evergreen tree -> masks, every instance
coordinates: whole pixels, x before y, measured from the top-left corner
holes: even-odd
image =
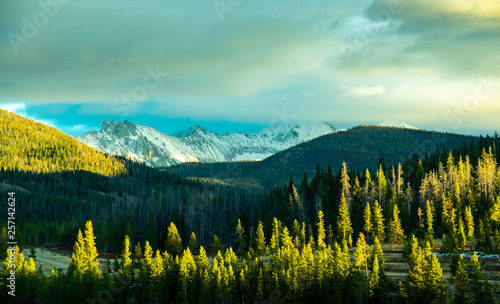
[[[345,240],[350,243],[352,243],[352,235],[353,231],[350,219],[348,208],[348,206],[344,193],[342,192],[341,198],[341,202],[339,208],[339,215],[337,221],[337,228],[339,236],[341,240]]]
[[[165,243],[165,249],[166,249],[168,253],[172,254],[173,256],[177,256],[182,254],[182,241],[177,229],[176,225],[172,222],[171,222],[167,230],[167,237]]]
[[[78,278],[82,278],[88,275],[94,280],[98,278],[100,274],[98,267],[99,263],[97,259],[98,255],[95,243],[95,237],[93,233],[93,229],[91,221],[87,221],[85,224],[85,237],[82,233],[80,229],[77,236],[77,241],[75,242],[74,249],[72,256],[72,261],[70,265],[70,272]]]
[[[500,224],[500,196],[497,197],[497,198],[493,200],[493,206],[491,207],[490,214],[490,219],[498,224]]]
[[[386,178],[381,164],[380,163],[379,169],[376,174],[375,185],[374,190],[375,188],[376,193],[377,201],[381,204],[385,206],[385,198],[387,194],[388,190],[387,184],[387,180]]]
[[[215,256],[216,254],[224,249],[224,247],[217,236],[218,235],[214,235],[213,241],[209,244],[209,249],[212,256]]]
[[[241,220],[239,219],[238,218],[238,223],[234,233],[234,243],[237,247],[237,252],[239,256],[242,256],[244,251],[245,251],[245,231],[241,224]]]
[[[153,262],[152,257],[153,259],[153,250],[148,241],[145,242],[144,251],[144,263],[149,272],[149,270],[151,267]]]
[[[372,269],[370,277],[370,282],[369,286],[370,292],[370,297],[374,297],[376,292],[379,287],[379,271],[380,273],[379,266],[378,257],[375,255],[372,262]]]
[[[134,258],[135,258],[137,263],[139,263],[143,256],[141,246],[139,241],[136,246],[134,248]]]
[[[405,237],[404,233],[399,216],[399,211],[396,203],[393,208],[393,211],[392,220],[389,227],[388,240],[391,244],[403,244]]]
[[[326,232],[324,226],[323,213],[320,209],[320,211],[318,211],[318,224],[317,222],[318,229],[318,233],[317,242],[318,250],[322,250],[326,249],[325,238],[326,236]]]
[[[454,303],[459,304],[464,304],[469,303],[466,292],[469,284],[469,279],[467,274],[465,270],[465,263],[462,255],[457,255],[456,263],[452,270],[452,274],[454,278],[454,283],[456,291],[454,301]]]
[[[72,261],[70,265],[70,268],[76,276],[82,277],[88,270],[88,264],[89,258],[85,246],[85,241],[81,230],[78,231],[77,239],[73,248]]]
[[[442,270],[438,259],[435,254],[430,254],[428,257],[428,269],[426,269],[425,288],[425,293],[432,299],[439,299],[444,292],[445,287]]]
[[[194,232],[192,232],[189,240],[189,244],[188,246],[192,254],[197,255],[199,252],[199,246],[197,241],[196,236]]]
[[[132,265],[132,261],[130,257],[131,256],[130,247],[130,239],[128,235],[125,235],[125,237],[122,248],[122,255],[121,260],[124,273],[128,273],[131,269]]]
[[[272,230],[272,235],[270,241],[270,248],[272,253],[275,254],[280,246],[280,236],[279,223],[277,219],[275,218],[273,219]]]
[[[409,267],[410,265],[406,288],[410,301],[414,303],[428,303],[442,296],[445,288],[441,267],[435,254],[426,253],[419,247],[417,239],[413,235],[411,242],[411,252],[409,258]]]
[[[197,292],[195,284],[196,266],[194,259],[188,247],[182,255],[181,259],[179,261],[179,289],[177,295],[177,303],[191,303],[195,302],[195,296]]]
[[[87,221],[85,224],[85,248],[88,260],[88,268],[91,273],[98,277],[99,277],[100,273],[98,268],[99,262],[97,258],[98,254],[95,241],[96,237],[94,235],[93,230],[93,226],[91,221]]]
[[[466,246],[466,235],[464,230],[463,223],[462,219],[459,219],[459,223],[457,233],[457,240],[456,249],[460,250],[464,250]]]
[[[266,246],[264,231],[263,230],[263,226],[262,222],[259,221],[257,228],[256,235],[256,253],[261,256],[265,254],[265,250]]]
[[[371,210],[370,205],[371,204],[367,203],[365,208],[364,215],[364,223],[363,230],[366,232],[367,236],[368,241],[371,238],[369,237],[371,230],[372,232],[372,225]]]
[[[372,233],[374,238],[375,236],[379,241],[383,241],[385,238],[383,220],[384,222],[383,212],[381,207],[378,202],[379,201],[375,201],[373,211],[373,218],[372,216],[373,222],[372,227],[373,233]]]
[[[427,230],[425,239],[430,242],[431,246],[434,247],[434,231],[433,224],[434,222],[432,209],[431,202],[427,200],[426,203],[426,218]]]
[[[469,298],[472,300],[471,303],[478,303],[476,304],[485,303],[491,304],[495,303],[491,290],[489,286],[488,282],[482,282],[481,279],[482,275],[481,271],[480,266],[476,252],[474,252],[467,269],[467,274],[469,278],[469,286],[468,290]]]
[[[468,207],[465,207],[465,214],[464,214],[466,229],[467,230],[466,233],[467,240],[472,240],[474,237],[474,222],[470,206],[466,206]]]
[[[377,257],[379,265],[380,270],[383,274],[385,271],[385,259],[383,258],[384,254],[379,241],[377,237],[375,236],[373,244],[369,252],[369,261],[370,269],[374,268],[373,267],[373,263],[375,256]]]

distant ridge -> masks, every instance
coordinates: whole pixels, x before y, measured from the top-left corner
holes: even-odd
[[[285,182],[292,176],[296,180],[302,180],[304,172],[309,176],[314,176],[317,164],[322,168],[327,168],[330,164],[335,172],[341,168],[342,162],[346,162],[350,169],[364,172],[367,168],[372,172],[378,168],[381,156],[387,166],[405,162],[415,153],[421,158],[425,157],[426,153],[431,153],[445,149],[452,149],[462,144],[470,144],[479,142],[480,137],[397,127],[363,126],[358,126],[345,131],[329,134],[289,148],[274,155],[260,162],[223,164],[182,164],[170,167],[166,171],[187,177],[215,178],[220,180],[235,178],[237,171],[241,175],[254,180],[265,186],[271,186]]]

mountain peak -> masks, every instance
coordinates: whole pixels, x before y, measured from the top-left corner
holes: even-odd
[[[173,136],[178,137],[187,137],[198,134],[205,134],[212,133],[212,132],[201,126],[197,124],[194,124],[193,126],[187,129],[182,130],[172,134]]]
[[[415,127],[400,120],[386,120],[388,121],[384,121],[378,124],[378,126],[391,127],[403,128],[408,129],[414,129],[418,130],[419,129]]]

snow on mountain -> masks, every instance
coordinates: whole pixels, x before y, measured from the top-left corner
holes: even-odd
[[[378,126],[393,127],[409,129],[414,129],[418,130],[419,129],[415,127],[404,122],[400,120],[387,120],[389,121],[384,121],[378,124]]]
[[[81,141],[103,152],[118,155],[127,156],[138,161],[143,161],[152,166],[159,167],[168,166],[185,162],[218,162],[262,159],[293,146],[336,131],[334,127],[327,123],[293,124],[275,124],[253,134],[243,133],[235,133],[217,134],[197,125],[170,135],[166,134],[148,126],[134,124],[126,120],[124,122],[105,120],[100,131],[92,131],[75,137]]]

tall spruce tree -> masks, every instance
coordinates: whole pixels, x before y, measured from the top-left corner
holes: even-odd
[[[405,239],[404,231],[402,227],[401,221],[399,216],[399,212],[397,204],[395,204],[393,208],[392,221],[390,222],[388,235],[388,239],[389,243],[394,244],[403,244],[403,243]]]
[[[382,241],[385,239],[384,226],[384,222],[383,224],[384,218],[382,208],[379,204],[378,201],[375,201],[373,210],[373,214],[372,218],[373,222],[372,227],[373,233],[373,237],[377,237],[378,241]]]
[[[337,221],[337,227],[338,235],[341,240],[345,240],[352,246],[352,235],[353,231],[352,226],[350,219],[349,213],[348,204],[346,200],[344,192],[342,192],[341,197],[341,201],[339,207],[339,213]]]
[[[165,247],[166,251],[174,256],[182,255],[182,249],[183,251],[182,241],[176,226],[173,222],[171,222],[167,230],[167,236],[165,242]]]
[[[265,254],[266,244],[265,237],[263,229],[263,225],[262,222],[259,221],[257,228],[256,235],[256,253],[261,256]]]

